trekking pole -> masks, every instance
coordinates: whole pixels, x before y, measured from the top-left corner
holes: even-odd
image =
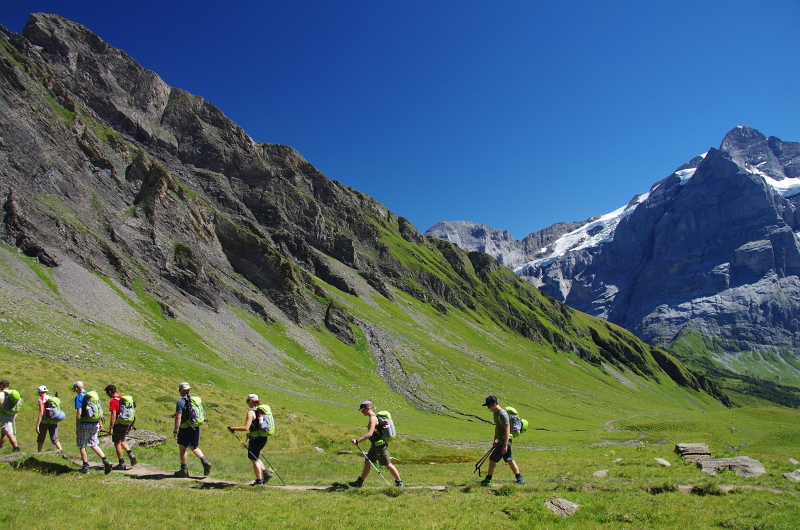
[[[363,451],[358,444],[357,442],[356,444],[355,444],[359,451],[364,457],[372,466],[381,477],[387,484],[387,485],[391,486],[391,485],[387,479],[383,476],[376,465],[368,458],[367,454],[363,452]]]
[[[263,453],[259,452],[257,459],[263,458],[266,463],[272,470],[275,474],[281,481],[284,486],[286,485],[285,481],[280,476],[275,469],[263,454]],[[247,446],[242,441],[234,431],[228,431],[233,434],[242,446],[246,448],[251,456],[257,456],[252,454]]]
[[[492,452],[494,448],[494,446],[492,446],[481,458],[475,465],[475,470],[472,472],[477,472],[479,476],[480,478],[481,476],[481,467],[486,460]]]

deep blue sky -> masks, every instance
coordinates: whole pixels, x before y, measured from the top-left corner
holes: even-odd
[[[16,33],[22,30],[29,12],[52,12],[81,23],[161,76],[169,84],[204,97],[240,125],[257,141],[292,145],[327,176],[374,197],[423,231],[440,220],[468,220],[510,230],[517,239],[555,222],[580,220],[616,209],[685,162],[719,143],[727,131],[741,123],[788,141],[800,141],[800,4],[797,0],[620,2],[560,1],[539,2],[331,1],[128,2],[0,1],[0,23]]]

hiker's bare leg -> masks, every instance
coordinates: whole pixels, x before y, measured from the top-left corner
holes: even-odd
[[[364,481],[370,473],[371,465],[369,461],[370,460],[365,459],[363,468],[362,472],[360,476],[361,480]]]
[[[122,442],[115,444],[115,449],[119,460],[122,460],[123,458],[122,446]]]
[[[187,448],[185,446],[179,445],[179,452],[180,462],[183,466],[188,464],[187,452]]]
[[[204,458],[204,454],[203,453],[199,448],[200,447],[192,447],[191,449],[194,455],[201,459]]]
[[[489,464],[488,468],[487,475],[493,475],[496,466],[496,462],[489,460]]]
[[[511,460],[512,461],[508,461],[509,466],[512,472],[515,476],[520,474],[519,469],[515,461]]]
[[[401,481],[401,479],[398,471],[394,465],[390,463],[388,466],[386,466],[396,481]]]
[[[102,450],[99,446],[93,446],[92,448],[95,453],[102,459],[104,459],[106,458],[103,451]]]
[[[84,463],[88,463],[88,456],[85,447],[81,447],[80,449],[80,453],[82,460]]]
[[[260,460],[254,460],[253,462],[252,460],[256,480],[262,480],[263,474],[263,472],[265,468],[263,464],[262,464]]]
[[[44,444],[44,442],[39,442],[38,445],[38,450],[36,451],[40,452],[42,451]]]

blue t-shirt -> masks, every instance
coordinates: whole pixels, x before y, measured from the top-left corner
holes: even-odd
[[[84,391],[85,392],[78,393],[75,398],[75,409],[78,410],[83,408],[83,403],[86,392]]]

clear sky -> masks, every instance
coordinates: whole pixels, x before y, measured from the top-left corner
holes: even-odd
[[[800,141],[800,4],[797,0],[651,1],[402,1],[149,1],[126,2],[9,0],[0,2],[0,24],[20,33],[30,12],[52,12],[83,24],[171,84],[206,98],[246,130],[255,141],[291,145],[327,176],[374,197],[423,231],[440,220],[468,220],[511,231],[517,239],[558,221],[576,221],[614,210],[694,156],[719,145],[725,133],[740,123],[787,141]]]

